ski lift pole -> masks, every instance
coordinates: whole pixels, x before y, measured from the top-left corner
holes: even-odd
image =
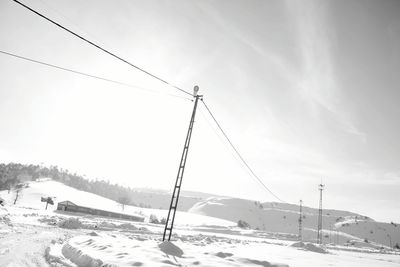
[[[187,134],[186,139],[181,158],[180,162],[177,176],[171,199],[170,205],[163,235],[163,240],[164,242],[167,238],[170,242],[171,237],[176,213],[178,204],[182,181],[186,163],[191,138],[195,119],[196,111],[199,99],[202,99],[202,95],[198,95],[199,86],[195,86],[193,95],[194,99],[194,105]]]

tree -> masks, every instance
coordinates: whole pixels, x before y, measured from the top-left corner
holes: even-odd
[[[243,220],[239,220],[237,224],[238,227],[246,229],[250,228],[250,226],[247,222]]]
[[[126,196],[122,196],[118,198],[118,203],[120,203],[122,207],[122,210],[124,210],[125,205],[129,205],[131,203],[131,199],[128,196],[124,195]]]
[[[19,195],[20,189],[16,189],[16,195],[14,201],[13,205],[14,204],[15,205],[18,199]]]
[[[156,215],[152,214],[151,213],[149,220],[149,222],[155,224],[159,224],[160,222],[157,217]]]
[[[53,205],[54,205],[54,202],[52,198],[50,197],[45,198],[47,197],[41,197],[41,202],[46,202],[46,206],[45,208],[47,211],[48,204]]]
[[[20,193],[24,187],[24,184],[18,184],[15,186],[15,190],[16,194],[15,199],[13,204],[15,205],[20,195]]]

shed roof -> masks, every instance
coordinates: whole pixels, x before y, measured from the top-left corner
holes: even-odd
[[[79,206],[70,201],[63,201],[58,203],[59,204],[70,206]]]

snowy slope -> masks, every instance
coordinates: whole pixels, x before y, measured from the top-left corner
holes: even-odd
[[[231,226],[236,225],[238,220],[243,220],[249,223],[252,228],[270,232],[290,234],[293,240],[298,233],[298,220],[299,216],[296,205],[277,203],[260,203],[249,200],[221,197],[213,197],[197,203],[187,212],[178,212],[176,218],[176,225],[210,225]],[[40,201],[41,197],[54,197],[56,205],[47,207],[50,211],[55,209],[59,201],[69,200],[78,205],[122,213],[143,215],[148,219],[151,214],[156,215],[159,219],[167,217],[167,210],[139,208],[140,207],[126,206],[123,211],[119,203],[97,195],[72,188],[50,179],[44,179],[36,182],[27,182],[20,192],[15,206],[25,208],[44,210],[46,204]],[[341,244],[367,241],[388,246],[400,243],[400,226],[393,224],[382,223],[376,222],[365,216],[345,211],[331,210],[323,210],[323,235],[324,243],[332,243]],[[317,210],[305,206],[303,214],[303,240],[315,241],[316,236]],[[16,197],[16,191],[0,191],[0,196],[9,204],[13,204]]]
[[[339,231],[355,236],[362,238],[362,239],[382,244],[388,246],[393,247],[397,242],[400,246],[400,225],[394,224],[384,223],[367,220],[351,218],[341,222],[337,223],[336,226]]]
[[[167,217],[167,210],[151,209],[142,208],[130,206],[125,206],[124,211],[120,204],[114,201],[97,195],[92,193],[81,191],[50,179],[43,179],[40,181],[33,181],[25,183],[26,187],[20,191],[15,207],[27,208],[40,210],[44,210],[46,204],[41,201],[41,197],[53,197],[55,201],[53,206],[49,205],[48,207],[49,211],[57,209],[57,203],[63,201],[68,200],[78,205],[88,207],[116,212],[137,215],[143,215],[148,218],[152,214],[156,215],[159,219]],[[176,224],[203,225],[222,225],[227,226],[234,225],[232,222],[205,216],[190,214],[178,211],[176,217]],[[0,196],[5,200],[8,205],[13,205],[17,192],[14,190],[9,193],[5,190],[0,192]]]
[[[159,190],[144,188],[137,188],[132,190],[129,196],[132,202],[139,206],[140,204],[144,205],[148,207],[159,209],[169,209],[169,207],[171,196],[171,192],[164,190]],[[187,211],[195,204],[200,201],[212,196],[212,195],[202,193],[186,191],[182,190],[180,196],[178,210],[183,211]]]
[[[199,202],[188,211],[192,213],[215,217],[235,222],[239,220],[243,220],[250,224],[253,229],[258,229],[271,232],[298,234],[298,221],[299,217],[298,206],[289,204],[271,203],[260,203],[248,200],[232,198],[210,198],[205,201]],[[363,241],[366,239],[388,246],[390,245],[388,234],[392,240],[392,246],[400,242],[400,228],[390,224],[376,222],[368,217],[346,211],[332,210],[323,210],[323,235],[324,243],[332,243],[336,242],[341,244],[350,242],[354,239],[358,241]],[[316,237],[316,229],[318,218],[318,210],[305,207],[303,213],[303,237],[305,240],[314,241]]]

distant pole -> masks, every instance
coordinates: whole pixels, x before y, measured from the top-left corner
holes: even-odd
[[[339,238],[338,229],[336,229],[336,242],[339,246]]]
[[[336,229],[336,241],[338,242],[336,242],[339,246],[339,238],[338,229]]]
[[[319,210],[318,219],[318,223],[317,238],[318,244],[322,244],[322,191],[324,190],[324,186],[321,182],[321,184],[319,184],[318,188],[320,192]]]
[[[299,225],[299,241],[302,241],[302,205],[303,201],[301,200],[300,199],[299,206],[299,221],[298,219]]]
[[[388,233],[387,235],[389,239],[390,244],[389,242],[390,245],[390,248],[392,248],[392,242],[391,237]]]
[[[163,241],[167,240],[170,241],[172,233],[174,221],[178,204],[181,186],[187,158],[191,138],[194,124],[197,107],[199,99],[202,99],[202,95],[198,95],[199,86],[195,86],[193,95],[194,99],[194,104],[189,126],[184,147],[181,158],[175,185],[173,191],[167,218],[165,225],[163,236]]]

